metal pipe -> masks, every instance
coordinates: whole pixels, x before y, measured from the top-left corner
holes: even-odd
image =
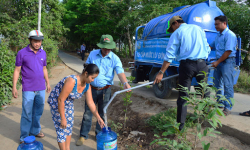
[[[140,85],[127,89],[126,89],[119,91],[115,92],[111,98],[108,103],[104,108],[103,110],[106,115],[107,106],[108,107],[113,100],[116,95],[127,91],[139,88],[144,86],[149,85],[154,83],[154,81],[153,81],[151,82],[150,82]],[[161,81],[162,81],[173,78],[179,76],[179,74],[175,74],[177,75],[170,76],[162,79]]]
[[[39,0],[39,4],[38,15],[38,29],[40,32],[41,22],[41,6],[42,0]]]

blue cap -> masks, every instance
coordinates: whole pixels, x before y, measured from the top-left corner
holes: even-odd
[[[110,132],[111,130],[111,128],[109,126],[107,130],[105,126],[103,129],[102,127],[102,132]]]
[[[29,136],[25,138],[24,139],[24,143],[30,143],[34,142],[36,138],[34,137],[36,136]]]

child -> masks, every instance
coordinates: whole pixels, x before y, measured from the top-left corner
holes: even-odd
[[[97,118],[99,124],[103,129],[104,123],[102,119],[99,115],[95,105],[93,101],[92,94],[90,86],[89,88],[91,82],[98,76],[99,72],[99,68],[94,64],[85,64],[81,75],[71,75],[64,78],[57,84],[50,94],[47,102],[48,102],[51,108],[52,119],[54,123],[57,135],[57,139],[60,150],[70,150],[70,144],[74,119],[74,107],[73,103],[74,99],[78,99],[82,97],[85,92],[86,102],[94,116]]]

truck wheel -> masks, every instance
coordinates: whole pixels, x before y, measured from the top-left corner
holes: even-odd
[[[169,80],[161,81],[160,83],[156,84],[153,85],[153,88],[155,96],[162,99],[166,99],[167,98],[171,95],[172,91],[171,79]],[[155,80],[157,74],[159,73],[157,72],[154,77]],[[163,77],[163,78],[167,77],[165,73]]]
[[[134,68],[131,72],[131,76],[135,77],[135,79],[131,82],[135,83],[138,83],[137,78],[137,73],[135,69]]]

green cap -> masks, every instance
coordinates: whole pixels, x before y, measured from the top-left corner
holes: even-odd
[[[112,49],[116,48],[116,45],[114,41],[113,42],[113,37],[110,35],[102,35],[100,41],[101,42],[96,45],[101,48]]]
[[[184,20],[179,16],[175,16],[170,19],[170,24],[168,25],[170,25],[168,29],[166,30],[170,33],[174,32],[171,26],[173,23],[174,22],[178,20]]]

